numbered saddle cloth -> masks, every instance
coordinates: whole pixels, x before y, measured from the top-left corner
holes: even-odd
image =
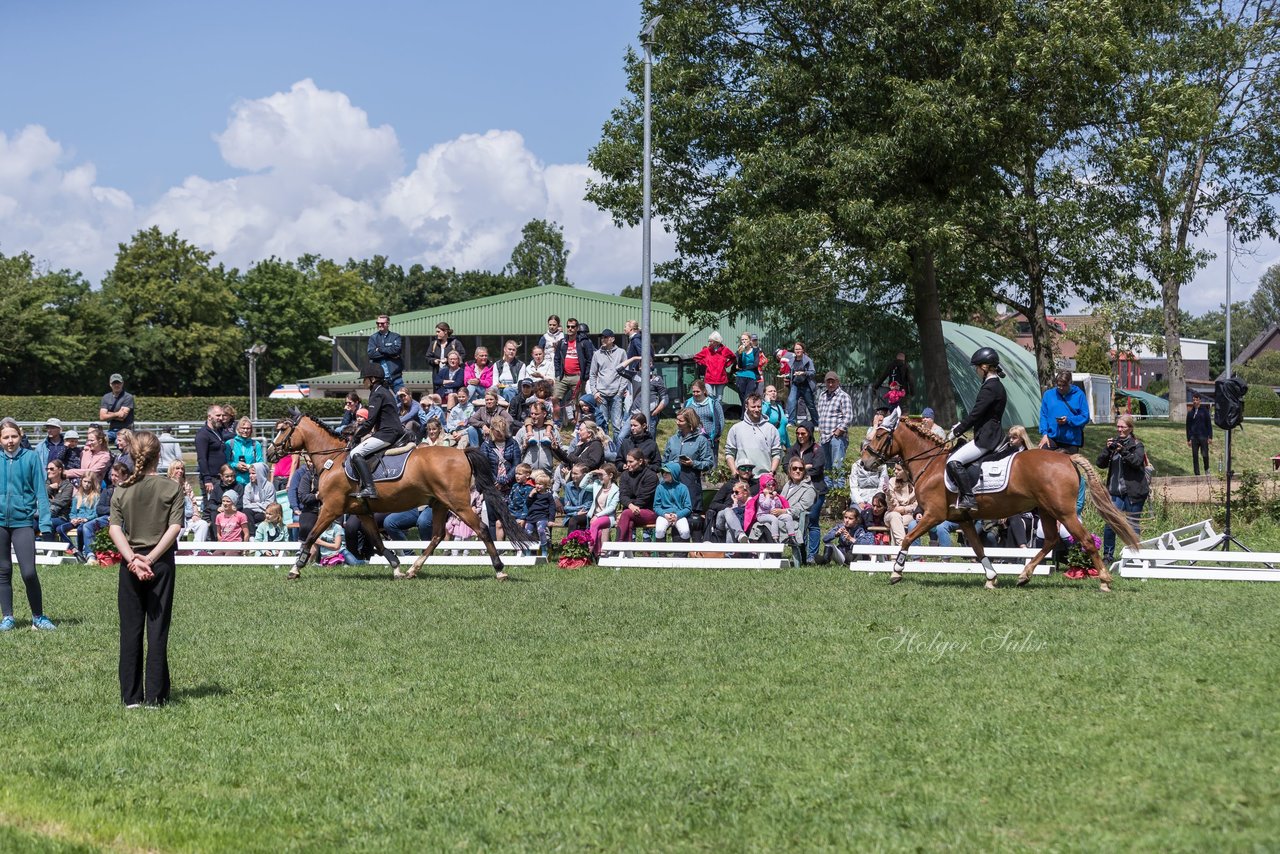
[[[974,487],[974,494],[983,494],[1001,492],[1007,488],[1012,462],[1017,454],[998,459],[982,462],[978,464],[981,468],[981,478]],[[949,472],[944,472],[946,488],[953,492],[958,492]]]
[[[373,482],[382,482],[398,480],[402,477],[407,462],[412,454],[405,452],[392,454],[389,450],[383,454],[372,471]],[[351,467],[350,456],[344,462],[344,471],[348,478],[354,481],[359,479]]]

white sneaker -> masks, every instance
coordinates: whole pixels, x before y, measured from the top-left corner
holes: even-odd
[[[749,542],[748,536],[745,532],[741,533],[737,536],[737,542],[741,543],[745,543]]]

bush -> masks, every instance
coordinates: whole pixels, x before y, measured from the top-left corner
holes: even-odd
[[[57,417],[65,421],[78,422],[97,421],[100,397],[74,396],[0,396],[0,417],[11,417],[20,422],[41,422],[50,417]],[[249,402],[247,397],[191,398],[139,397],[137,416],[143,422],[161,421],[204,422],[209,405],[216,403],[231,404],[241,416],[249,413]],[[294,404],[305,413],[318,417],[331,418],[342,417],[343,398],[318,398],[295,400],[259,398],[259,419],[268,420],[284,417]]]
[[[1245,417],[1266,418],[1273,418],[1280,417],[1280,395],[1278,395],[1268,387],[1260,385],[1251,385],[1245,396],[1244,403],[1244,413]]]

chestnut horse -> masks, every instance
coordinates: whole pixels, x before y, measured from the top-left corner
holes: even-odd
[[[486,456],[477,448],[460,449],[435,446],[415,446],[399,480],[375,484],[380,497],[367,501],[350,497],[357,484],[346,476],[342,465],[348,451],[345,438],[311,417],[294,409],[276,424],[276,435],[267,447],[267,458],[273,462],[288,453],[307,452],[316,468],[321,509],[312,531],[300,548],[297,559],[286,578],[297,579],[306,563],[315,557],[317,538],[343,513],[359,515],[362,528],[392,567],[395,578],[412,578],[444,537],[448,513],[453,512],[483,540],[499,581],[508,577],[486,526],[471,508],[470,495],[472,479],[490,507],[497,509],[508,538],[519,545],[528,544],[524,530],[509,514],[505,498],[498,492]],[[373,512],[393,512],[416,508],[425,503],[433,510],[433,537],[428,547],[406,574],[401,574],[396,553],[384,546],[372,516]]]
[[[1025,586],[1034,570],[1059,542],[1059,521],[1088,554],[1098,574],[1102,591],[1110,591],[1111,577],[1092,538],[1075,513],[1081,477],[1088,483],[1088,494],[1095,508],[1129,546],[1138,547],[1138,540],[1125,515],[1116,509],[1091,463],[1081,455],[1066,456],[1060,452],[1036,449],[1020,451],[1012,460],[1008,486],[1003,492],[976,495],[977,510],[963,511],[953,508],[954,494],[946,489],[943,473],[950,446],[927,429],[917,418],[903,418],[897,409],[874,432],[862,448],[863,465],[879,465],[898,458],[909,473],[923,517],[904,538],[889,580],[891,584],[901,580],[909,546],[945,519],[957,522],[984,568],[987,590],[996,588],[996,574],[974,526],[974,519],[999,519],[1036,508],[1045,534],[1045,544],[1020,573],[1016,585]]]

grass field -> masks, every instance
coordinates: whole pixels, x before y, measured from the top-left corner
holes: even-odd
[[[173,637],[174,702],[167,709],[124,711],[117,700],[114,573],[74,565],[42,572],[54,634],[17,631],[0,637],[5,772],[0,781],[0,849],[7,850],[617,850],[1267,850],[1280,838],[1280,716],[1276,703],[1279,584],[1120,581],[1111,596],[1057,576],[988,594],[977,579],[914,577],[891,589],[883,579],[828,568],[779,572],[519,571],[513,583],[495,584],[483,568],[459,569],[400,584],[358,567],[317,570],[295,585],[262,568],[187,568],[181,572]]]

